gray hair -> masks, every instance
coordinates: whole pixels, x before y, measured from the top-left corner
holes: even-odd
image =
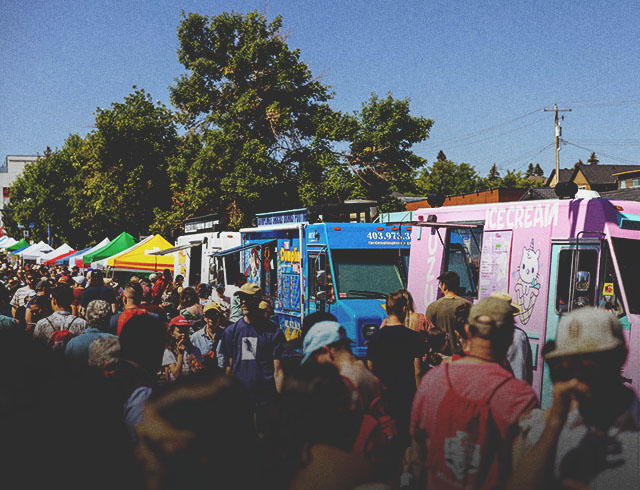
[[[89,328],[96,328],[102,331],[106,331],[108,327],[112,312],[110,303],[103,300],[93,300],[88,304],[85,316],[86,316],[87,323]]]
[[[89,348],[88,363],[90,367],[102,367],[108,363],[118,359],[120,354],[120,346],[119,339],[114,336],[107,336],[98,338],[91,343]]]

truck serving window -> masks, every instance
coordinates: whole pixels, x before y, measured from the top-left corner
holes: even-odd
[[[389,294],[405,287],[405,257],[409,254],[408,250],[402,250],[402,256],[398,256],[398,250],[332,250],[332,259],[336,278],[336,285],[338,289],[338,299],[372,298],[383,299]]]
[[[640,245],[640,241],[630,239],[612,238],[613,246],[621,275],[621,280],[623,284],[631,313],[636,314],[640,313],[640,262],[637,256]]]
[[[556,292],[556,312],[560,314],[582,306],[594,305],[595,289],[595,280],[597,268],[598,256],[598,251],[593,248],[589,248],[576,250],[574,247],[560,250],[558,261],[558,269]],[[570,309],[571,296],[572,294],[571,287],[572,277],[573,279],[573,304]],[[576,262],[576,253],[578,254]]]
[[[477,228],[452,228],[448,230],[445,252],[445,270],[456,272],[460,278],[460,289],[459,296],[468,297],[478,297],[478,289],[479,269],[482,246],[483,228],[478,226]]]

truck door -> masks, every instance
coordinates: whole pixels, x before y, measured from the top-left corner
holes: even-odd
[[[585,306],[597,306],[599,301],[598,274],[600,261],[601,238],[580,238],[576,240],[552,240],[549,282],[549,296],[545,334],[545,342],[555,341],[558,323],[563,315],[577,308]],[[541,394],[541,405],[544,409],[551,404],[552,396],[552,385],[548,368],[545,362],[544,367]]]
[[[328,264],[326,251],[310,251],[308,255],[307,263],[309,268],[307,281],[308,285],[308,313],[329,311],[330,306],[335,300],[331,275]]]

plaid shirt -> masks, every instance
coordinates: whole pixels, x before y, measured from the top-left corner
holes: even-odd
[[[54,330],[69,330],[74,337],[81,334],[87,327],[86,321],[79,317],[73,315],[67,311],[56,311],[50,316],[40,320],[37,323],[33,335],[34,340],[47,344]]]
[[[17,308],[21,306],[26,306],[26,298],[31,297],[29,296],[35,295],[35,291],[31,287],[27,285],[20,288],[16,291],[10,303],[11,307]]]

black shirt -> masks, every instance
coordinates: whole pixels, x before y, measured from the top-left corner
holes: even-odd
[[[416,391],[414,363],[414,358],[420,358],[426,353],[426,344],[418,333],[402,325],[387,325],[371,337],[368,344],[367,359],[373,363],[373,373],[381,380],[392,396],[395,394],[404,398],[411,398]]]

